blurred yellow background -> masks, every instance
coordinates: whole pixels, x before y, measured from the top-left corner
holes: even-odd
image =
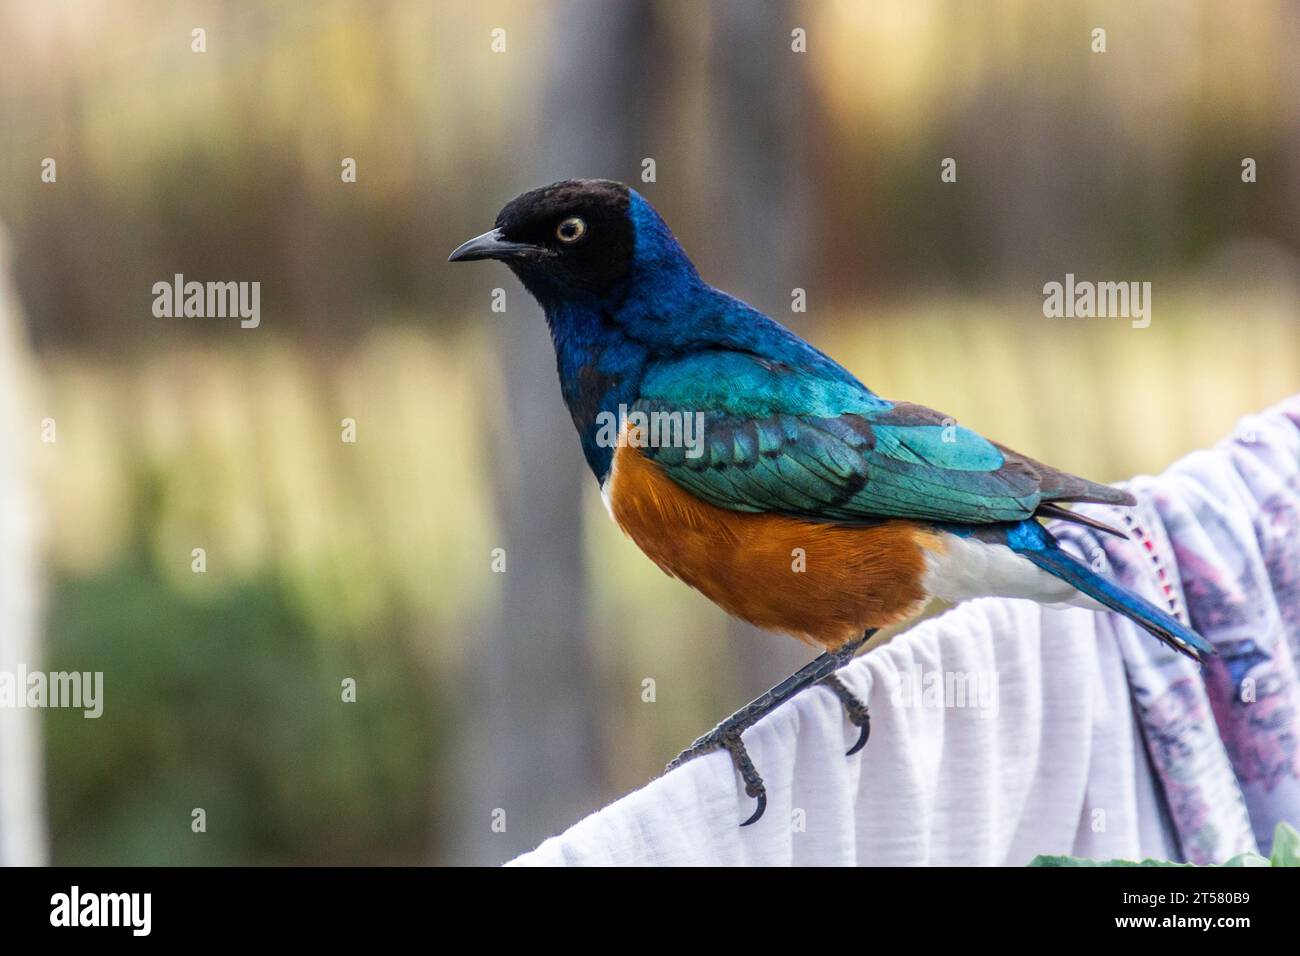
[[[807,657],[793,641],[749,632],[655,568],[608,522],[561,403],[541,313],[503,268],[448,268],[444,257],[518,192],[562,177],[599,175],[631,182],[662,211],[707,278],[800,331],[883,395],[924,402],[1027,454],[1103,481],[1155,470],[1229,432],[1237,418],[1296,391],[1300,366],[1300,9],[1291,2],[806,2],[134,2],[0,3],[0,116],[5,136],[0,202],[31,349],[28,442],[44,525],[45,651],[50,668],[105,671],[105,717],[50,711],[44,718],[49,829],[55,863],[501,862],[654,775],[683,745]],[[262,282],[262,326],[221,319],[154,318],[151,286],[180,272],[188,279]],[[1042,285],[1065,277],[1153,283],[1152,322],[1043,318]],[[190,808],[207,809],[208,833],[190,833]],[[943,158],[957,159],[957,183],[939,182]],[[1258,161],[1258,183],[1241,182],[1242,158]],[[807,290],[808,312],[791,313],[791,289]],[[339,701],[345,677],[357,678],[357,703]],[[208,571],[192,573],[192,548],[206,548]],[[340,441],[342,419],[357,421],[357,443]],[[57,183],[40,181],[45,157],[57,160]],[[57,422],[57,442],[40,442],[42,419]],[[807,53],[791,51],[792,29],[806,29]],[[507,313],[490,311],[495,287],[506,289]],[[1091,51],[1093,28],[1106,29],[1107,52]],[[492,572],[493,548],[506,549],[506,573]],[[346,157],[356,159],[357,182],[339,177]],[[206,53],[191,51],[193,29],[205,29]]]

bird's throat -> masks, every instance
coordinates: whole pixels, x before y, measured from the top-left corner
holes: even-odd
[[[648,357],[647,348],[629,338],[597,305],[584,307],[568,304],[545,308],[555,349],[562,394],[580,438],[586,460],[599,482],[609,474],[614,447],[607,439],[610,429],[601,426],[609,415],[617,416],[620,408],[635,402]]]

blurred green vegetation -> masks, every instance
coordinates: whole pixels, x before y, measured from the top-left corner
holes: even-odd
[[[443,719],[419,652],[397,638],[403,628],[391,628],[370,645],[323,640],[274,582],[248,582],[210,602],[178,594],[151,563],[138,555],[91,577],[58,576],[51,586],[51,669],[105,671],[106,718],[84,719],[79,711],[51,711],[46,723],[54,861],[93,865],[206,864],[331,864],[420,863],[437,850],[432,825],[430,786]],[[342,679],[353,678],[360,689],[356,702],[340,706]],[[206,832],[191,832],[191,813],[204,810]]]

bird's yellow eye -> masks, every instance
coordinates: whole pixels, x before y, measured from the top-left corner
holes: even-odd
[[[562,242],[569,244],[576,242],[585,234],[587,226],[581,218],[571,217],[560,223],[556,230],[556,236]]]

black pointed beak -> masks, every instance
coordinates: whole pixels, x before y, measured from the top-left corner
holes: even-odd
[[[449,262],[495,259],[502,260],[519,257],[549,255],[551,251],[543,247],[510,241],[504,238],[500,229],[493,229],[458,246],[448,257]]]

